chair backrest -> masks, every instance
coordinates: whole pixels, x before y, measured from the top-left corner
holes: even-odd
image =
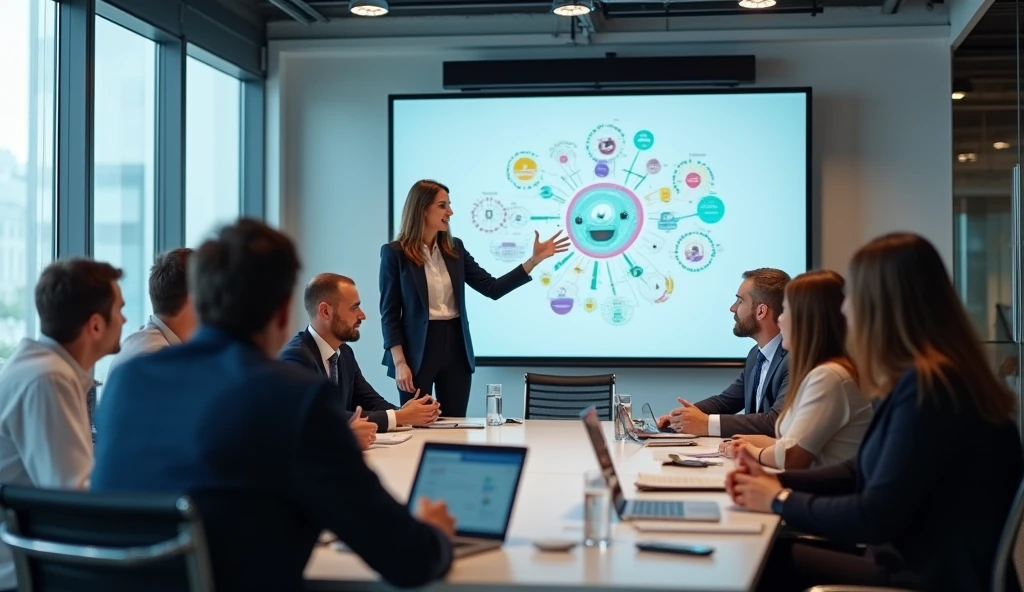
[[[582,376],[562,376],[525,373],[525,419],[555,419],[578,420],[581,412],[591,406],[596,406],[599,419],[608,420],[612,419],[612,406],[615,389],[615,374],[609,374]]]
[[[992,584],[994,592],[1003,592],[1007,590],[1022,591],[1021,584],[1024,580],[1024,480],[1018,489],[1005,524],[996,552]]]
[[[207,592],[213,590],[213,579],[205,537],[197,509],[188,497],[163,494],[114,494],[32,488],[0,485],[0,507],[5,522],[0,526],[0,539],[12,550],[20,592],[41,592],[61,590],[101,590],[105,592],[152,591],[176,591]]]

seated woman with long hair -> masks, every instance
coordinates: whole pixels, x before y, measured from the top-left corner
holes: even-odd
[[[828,269],[801,274],[787,284],[779,323],[782,335],[782,347],[787,350],[790,373],[789,391],[785,398],[785,404],[776,422],[776,439],[765,436],[738,436],[722,445],[726,456],[733,456],[743,448],[761,464],[775,468],[798,469],[839,463],[855,456],[873,415],[871,403],[861,392],[856,382],[856,371],[845,350],[846,324],[842,311],[844,279],[837,273]]]
[[[736,504],[752,510],[779,513],[790,528],[828,539],[833,549],[790,541],[774,546],[760,584],[764,590],[791,590],[819,584],[890,585],[929,590],[991,590],[995,551],[1022,474],[1021,442],[1014,422],[1015,398],[991,370],[939,254],[929,242],[915,234],[899,233],[881,237],[860,248],[851,261],[843,310],[849,327],[849,350],[857,368],[862,391],[877,401],[873,420],[854,459],[837,465],[770,475],[744,450],[739,453],[738,468],[729,474],[726,486]],[[868,544],[865,554],[848,553],[835,548],[859,543]]]

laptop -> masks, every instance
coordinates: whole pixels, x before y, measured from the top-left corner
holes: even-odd
[[[591,407],[580,414],[593,447],[606,482],[611,490],[613,503],[620,520],[673,520],[715,522],[722,520],[720,510],[717,502],[701,501],[659,500],[627,500],[620,484],[595,407]]]
[[[455,521],[455,537],[453,541],[453,551],[456,558],[500,548],[505,540],[525,461],[527,449],[523,447],[495,446],[427,442],[424,446],[408,503],[409,511],[414,511],[420,499],[425,497],[433,501],[444,500]]]
[[[635,442],[648,446],[697,446],[696,435],[672,432],[668,433],[654,433],[637,431],[629,409],[624,405],[618,404],[616,418],[628,437]]]

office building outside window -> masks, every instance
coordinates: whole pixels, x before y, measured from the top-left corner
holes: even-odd
[[[186,246],[196,247],[219,225],[232,222],[239,216],[241,209],[241,144],[242,84],[238,79],[189,56],[187,60],[186,87],[186,197],[185,212]]]
[[[0,0],[0,147],[0,365],[8,358],[22,337],[38,337],[38,322],[34,304],[34,286],[40,271],[54,258],[54,168],[57,58],[56,51],[57,3],[32,0]]]
[[[95,48],[93,257],[125,270],[121,285],[124,296],[125,336],[141,326],[151,312],[148,290],[148,271],[154,258],[155,224],[156,43],[101,17],[96,17]],[[95,378],[104,382],[110,360],[107,356],[96,365]]]

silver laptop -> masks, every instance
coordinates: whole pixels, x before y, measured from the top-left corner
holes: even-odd
[[[424,446],[407,507],[414,511],[423,496],[435,502],[443,499],[455,521],[454,554],[457,558],[501,547],[505,540],[528,449],[521,447],[474,445],[428,442]]]
[[[719,505],[715,502],[705,501],[647,500],[627,500],[620,484],[595,407],[593,406],[583,412],[581,416],[606,482],[611,490],[613,503],[620,520],[671,520],[717,522],[721,520]]]

